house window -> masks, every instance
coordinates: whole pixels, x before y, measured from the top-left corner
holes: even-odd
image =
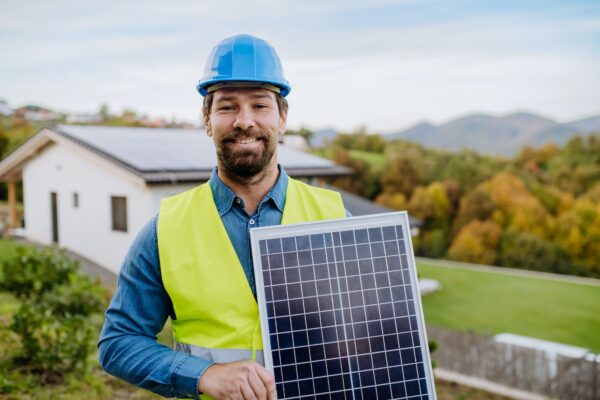
[[[112,231],[118,231],[127,232],[127,204],[126,197],[116,196],[111,196],[112,223]]]
[[[73,195],[73,208],[78,208],[79,206],[79,198],[78,193],[74,192]]]

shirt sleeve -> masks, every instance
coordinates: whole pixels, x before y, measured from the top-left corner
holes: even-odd
[[[162,330],[169,315],[174,316],[172,303],[162,283],[156,232],[157,215],[144,226],[134,241],[122,265],[118,281],[118,287],[108,309],[98,345],[100,366],[109,373],[135,385],[167,397],[190,398],[199,398],[198,383],[203,372],[213,363],[208,360],[173,350],[157,342],[157,334]]]

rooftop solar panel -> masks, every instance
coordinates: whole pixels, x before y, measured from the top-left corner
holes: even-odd
[[[407,213],[398,212],[302,224],[276,226],[252,229],[251,238],[264,349],[265,366],[274,373],[278,399],[436,399],[412,249]]]

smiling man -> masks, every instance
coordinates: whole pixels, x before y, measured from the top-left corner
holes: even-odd
[[[277,138],[285,132],[288,106],[285,98],[290,90],[277,53],[266,41],[249,35],[236,35],[217,44],[210,55],[197,91],[204,97],[203,114],[207,134],[214,140],[218,162],[209,181],[189,191],[162,200],[159,214],[146,225],[133,243],[121,268],[118,288],[109,307],[99,343],[100,363],[106,371],[131,383],[168,397],[230,399],[276,399],[274,377],[263,366],[262,343],[249,236],[249,230],[253,227],[339,218],[347,215],[339,193],[310,186],[289,177],[277,160]],[[172,320],[175,350],[157,343],[156,336],[162,329],[168,317]]]

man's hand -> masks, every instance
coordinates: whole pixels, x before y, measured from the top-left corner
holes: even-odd
[[[211,365],[203,374],[199,382],[199,390],[217,400],[276,400],[276,391],[275,382],[272,374],[259,364],[251,361],[241,361],[237,362]]]

